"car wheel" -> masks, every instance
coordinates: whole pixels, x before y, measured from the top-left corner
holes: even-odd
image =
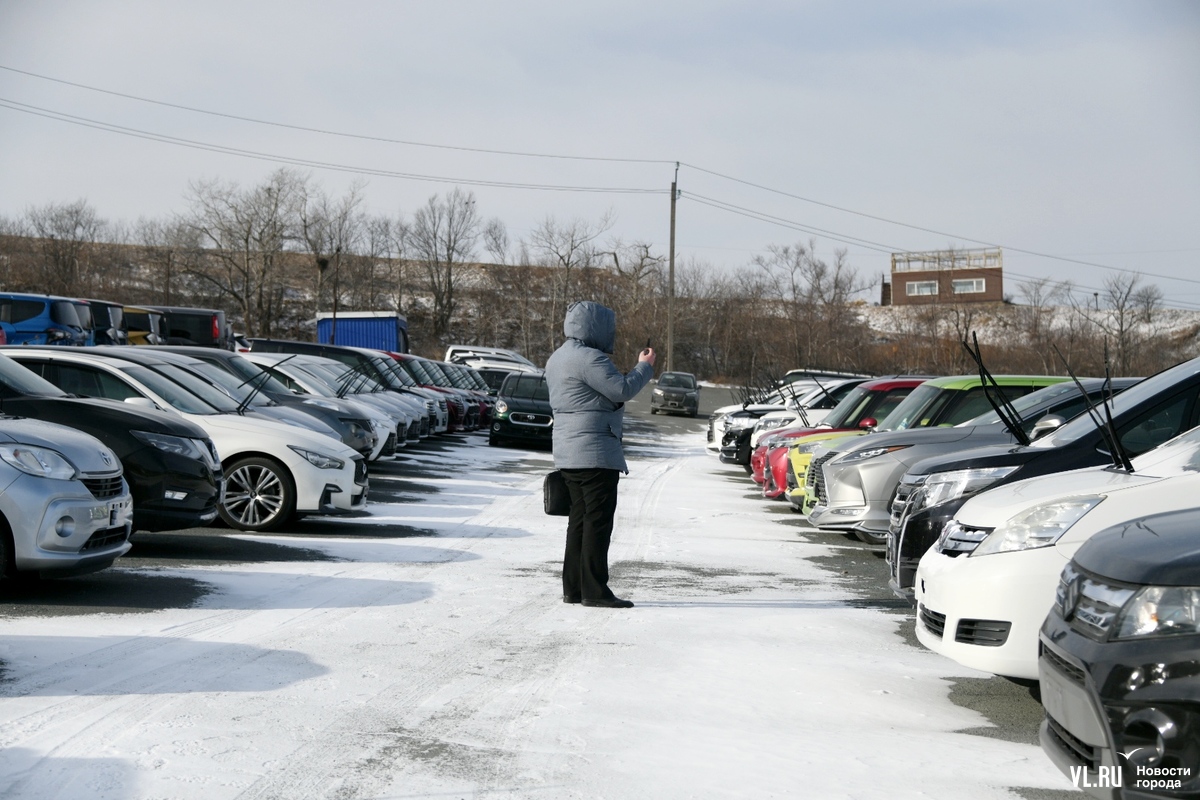
[[[494,447],[503,445],[500,437],[493,435],[489,435],[488,445]]]
[[[867,544],[881,546],[886,545],[888,537],[887,533],[880,534],[859,530],[855,530],[855,535],[859,540]]]
[[[698,414],[698,410],[693,410],[689,412],[688,416],[692,418],[696,418]]]
[[[653,407],[650,410],[650,414],[654,415],[658,413],[658,409],[657,409]]]
[[[236,460],[226,467],[226,488],[223,501],[218,510],[221,517],[231,528],[250,531],[266,531],[275,529],[291,518],[296,508],[295,489],[291,476],[283,466],[272,459],[257,457],[248,457]]]

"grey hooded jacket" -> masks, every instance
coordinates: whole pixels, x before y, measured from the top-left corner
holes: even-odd
[[[555,467],[566,469],[608,468],[629,472],[621,445],[623,404],[637,395],[653,375],[653,367],[647,363],[640,363],[626,375],[621,374],[606,354],[612,352],[615,343],[616,319],[613,310],[592,301],[574,302],[567,311],[563,329],[568,340],[548,359],[545,371],[554,418],[553,429],[553,452]]]

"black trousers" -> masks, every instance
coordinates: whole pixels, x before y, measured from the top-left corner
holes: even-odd
[[[561,469],[571,500],[563,567],[563,597],[593,600],[609,599],[614,596],[608,587],[608,554],[617,502],[619,470],[597,469]]]

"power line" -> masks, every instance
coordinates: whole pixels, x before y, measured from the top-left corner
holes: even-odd
[[[365,141],[456,151],[535,158],[603,162],[661,164],[675,164],[675,160],[586,156],[517,151],[440,144],[353,133],[298,125],[233,114],[139,96],[52,77],[0,64],[2,70],[60,84],[117,97],[184,111],[286,129]]]
[[[301,166],[362,175],[439,183],[549,191],[592,193],[633,194],[666,194],[668,190],[660,189],[556,185],[448,177],[401,172],[312,160],[242,149],[142,130],[60,112],[0,97],[0,107],[19,112],[113,133],[172,145],[295,166]]]

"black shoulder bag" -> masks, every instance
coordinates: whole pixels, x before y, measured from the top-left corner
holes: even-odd
[[[556,470],[551,472],[545,477],[543,486],[544,502],[544,510],[547,515],[560,516],[569,516],[571,502],[567,486],[561,471]]]

